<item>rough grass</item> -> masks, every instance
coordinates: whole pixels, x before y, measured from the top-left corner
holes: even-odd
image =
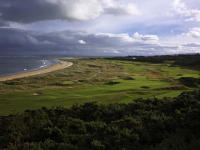
[[[137,98],[141,97],[145,98],[154,97],[172,97],[176,96],[182,92],[191,89],[179,83],[177,79],[181,77],[192,77],[199,78],[200,71],[187,69],[178,67],[169,67],[171,64],[155,64],[135,62],[114,60],[98,59],[74,59],[70,60],[75,64],[72,67],[50,73],[27,78],[4,82],[0,82],[0,115],[6,115],[12,112],[20,112],[26,109],[35,109],[44,106],[48,107],[61,106],[69,107],[76,103],[79,104],[92,101],[97,101],[101,103],[107,104],[115,102],[124,103],[128,103]]]

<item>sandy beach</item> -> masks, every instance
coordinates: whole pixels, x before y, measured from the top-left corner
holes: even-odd
[[[13,75],[11,75],[0,77],[0,81],[6,81],[15,79],[27,77],[41,74],[47,73],[58,70],[66,68],[72,66],[73,64],[74,63],[70,62],[58,60],[58,62],[61,64],[55,64],[46,68],[44,68],[42,69],[29,72],[21,73]]]

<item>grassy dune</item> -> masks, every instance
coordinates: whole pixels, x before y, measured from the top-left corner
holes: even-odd
[[[79,104],[91,101],[96,101],[107,104],[115,102],[126,103],[130,102],[134,99],[142,97],[144,98],[155,97],[174,97],[181,93],[192,89],[183,85],[176,79],[183,77],[191,77],[200,78],[200,71],[183,68],[177,66],[173,67],[170,66],[170,62],[162,64],[156,64],[136,62],[101,59],[72,59],[71,61],[74,65],[68,68],[61,70],[37,76],[3,82],[0,82],[0,115],[6,115],[10,113],[21,112],[26,109],[35,109],[44,106],[48,107],[59,106],[69,107],[75,104]]]

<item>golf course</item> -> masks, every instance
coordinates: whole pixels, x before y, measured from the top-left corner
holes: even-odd
[[[27,109],[38,109],[44,106],[50,108],[60,106],[67,108],[69,108],[74,105],[78,105],[94,101],[100,104],[123,103],[129,103],[139,98],[153,98],[176,97],[181,93],[187,91],[191,91],[199,88],[199,86],[191,87],[183,84],[179,79],[188,77],[195,78],[200,78],[200,70],[177,65],[173,65],[173,61],[166,61],[163,63],[157,63],[123,60],[100,58],[72,58],[74,59],[61,60],[73,63],[73,65],[67,68],[55,71],[28,77],[0,82],[0,115],[4,115],[20,113]]]

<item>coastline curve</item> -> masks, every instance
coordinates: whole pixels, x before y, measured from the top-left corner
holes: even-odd
[[[71,62],[61,60],[57,60],[58,64],[55,64],[50,66],[46,68],[41,68],[41,69],[28,72],[20,73],[12,75],[4,76],[0,77],[0,82],[11,80],[22,78],[33,76],[47,73],[59,70],[64,69],[73,65],[73,63]]]

